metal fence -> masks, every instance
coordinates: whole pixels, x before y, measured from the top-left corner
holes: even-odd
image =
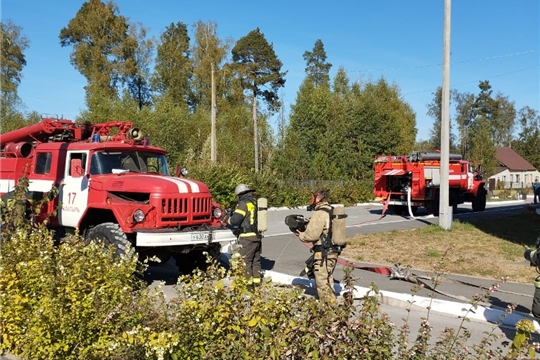
[[[531,182],[508,182],[498,181],[496,185],[496,189],[523,189],[532,188],[533,183]]]
[[[324,188],[336,186],[344,186],[344,180],[278,180],[278,185],[285,185],[295,187],[306,187],[315,189],[316,188]]]

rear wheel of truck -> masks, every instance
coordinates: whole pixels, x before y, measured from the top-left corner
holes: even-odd
[[[106,246],[113,246],[115,250],[117,256],[123,257],[126,256],[134,256],[135,251],[127,237],[118,224],[112,223],[104,223],[97,225],[89,230],[86,236],[86,240],[89,241],[102,240]]]
[[[449,200],[449,204],[452,208],[453,215],[454,214],[455,214],[457,210],[458,204],[458,194],[454,191],[450,191]]]
[[[486,190],[483,188],[478,189],[477,197],[472,199],[472,210],[475,212],[480,211],[484,211],[486,206]]]

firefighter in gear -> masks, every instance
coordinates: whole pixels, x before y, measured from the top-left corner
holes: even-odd
[[[538,274],[540,274],[540,234],[536,241],[536,249],[526,249],[524,255],[525,259],[529,261],[531,266],[535,266]],[[537,276],[534,282],[535,288],[531,312],[536,319],[540,319],[540,276]]]
[[[235,189],[235,194],[237,197],[237,204],[234,211],[227,221],[227,225],[238,237],[238,241],[241,247],[239,251],[244,260],[246,268],[246,273],[249,283],[255,286],[261,284],[261,264],[262,234],[258,231],[257,216],[257,201],[255,197],[255,190],[251,189],[246,184],[239,184]]]
[[[297,230],[295,233],[302,242],[308,242],[313,243],[312,251],[314,260],[313,269],[318,298],[322,301],[335,301],[333,272],[336,266],[340,250],[331,245],[331,239],[329,239],[330,219],[329,212],[324,210],[331,209],[328,200],[328,192],[324,190],[318,190],[312,194],[311,204],[308,206],[308,210],[314,210],[314,213],[309,220],[304,232]]]

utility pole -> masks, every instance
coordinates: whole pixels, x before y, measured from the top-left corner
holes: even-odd
[[[452,212],[449,206],[449,131],[450,119],[449,114],[450,92],[450,34],[451,12],[451,0],[444,0],[444,14],[443,59],[443,65],[441,111],[441,174],[440,181],[441,181],[439,198],[440,200],[439,207],[439,226],[446,230],[450,230],[452,225]]]
[[[215,79],[214,64],[212,61],[211,66],[211,162],[216,162],[216,108],[215,87]]]
[[[255,166],[255,172],[258,172],[259,167],[258,150],[258,139],[257,118],[257,106],[256,93],[254,90],[253,99],[253,114],[254,134],[254,146]]]

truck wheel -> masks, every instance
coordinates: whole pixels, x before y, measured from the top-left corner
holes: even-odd
[[[89,230],[86,239],[87,241],[102,240],[106,246],[114,246],[117,255],[121,257],[128,256],[134,256],[135,251],[128,239],[121,229],[118,224],[108,222],[97,225]]]
[[[450,192],[449,201],[449,205],[453,207],[452,208],[453,214],[455,214],[457,210],[458,206],[458,195],[453,191]]]
[[[472,210],[475,212],[480,211],[484,211],[486,206],[486,190],[482,188],[478,190],[477,198],[476,196],[472,201]]]

